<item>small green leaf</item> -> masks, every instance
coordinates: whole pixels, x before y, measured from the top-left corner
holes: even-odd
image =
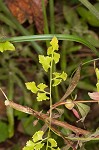
[[[54,139],[50,138],[48,139],[49,143],[50,141],[51,147],[57,147],[57,143]]]
[[[41,63],[45,71],[47,72],[50,67],[50,63],[52,58],[48,56],[40,55],[39,56],[39,63]]]
[[[48,87],[46,84],[41,83],[37,86],[41,91],[45,91],[43,90]]]
[[[65,81],[67,77],[67,74],[63,72],[64,73],[60,73],[54,72],[53,75],[55,76],[52,80],[54,81],[53,86],[57,86],[59,84],[61,84],[59,83],[63,80],[62,79]]]
[[[14,45],[8,41],[0,43],[0,51],[3,52],[7,50],[14,51],[15,49]]]
[[[99,91],[99,81],[96,85],[97,89],[98,93]]]
[[[54,79],[54,82],[52,86],[56,86],[61,83],[62,79]]]
[[[32,137],[34,142],[38,142],[38,141],[42,140],[42,137],[44,133],[43,131],[38,131],[32,136],[34,137]]]
[[[37,96],[37,101],[49,100],[48,99],[50,98],[46,96],[46,93],[38,93]]]
[[[58,50],[59,47],[57,38],[55,36],[51,39],[53,40],[49,43],[52,45],[53,49],[54,50]]]
[[[97,68],[95,69],[97,80],[99,80],[99,69]]]
[[[59,146],[56,150],[60,150]]]
[[[1,121],[0,122],[0,143],[5,141],[9,136],[8,132],[8,128],[7,124]]]
[[[26,144],[26,146],[22,149],[25,150],[40,150],[44,145],[44,143],[42,143],[42,139],[44,139],[42,137],[44,133],[43,131],[39,131],[35,133],[32,138],[33,140],[34,141],[29,140]]]
[[[54,51],[54,55],[53,58],[56,64],[57,63],[59,62],[60,54],[59,54],[55,52]]]
[[[95,71],[97,79],[96,88],[97,86],[97,90],[99,93],[99,69],[97,68],[96,67]]]
[[[64,70],[60,76],[60,78],[61,78],[65,81],[67,77],[67,75],[68,74],[64,73]]]
[[[52,74],[56,77],[54,78],[59,78],[61,74],[62,73],[55,72]]]
[[[35,145],[35,143],[30,140],[28,142],[27,140],[26,146],[30,147],[34,147]]]
[[[67,75],[68,74],[64,73],[64,70],[62,73],[54,72],[53,75],[56,76],[52,79],[60,78],[64,80],[65,81],[67,77]]]
[[[49,55],[53,54],[53,48],[54,47],[50,46],[47,51],[47,55]]]
[[[25,147],[21,150],[34,150],[34,148],[29,147]]]
[[[36,144],[34,149],[36,150],[40,150],[44,145],[44,143],[40,143],[42,142]]]
[[[34,93],[37,93],[38,89],[36,86],[35,82],[29,82],[25,83],[25,84],[28,90],[30,90]]]
[[[34,150],[34,148],[35,144],[30,140],[28,142],[27,140],[26,146],[22,149],[25,150]]]
[[[34,148],[26,147],[26,146],[21,150],[34,150]]]
[[[82,123],[90,110],[90,107],[87,105],[82,103],[78,103],[80,104],[77,104],[78,109],[82,117],[80,120],[82,120]]]
[[[91,7],[87,9],[91,10],[89,11],[85,8],[83,6],[79,6],[77,9],[78,12],[80,16],[92,26],[97,27],[99,27],[99,7],[99,3],[95,3],[97,4],[91,6],[91,3],[87,5],[86,4],[84,5]],[[96,11],[98,12],[98,15],[96,15]],[[88,1],[84,2],[87,3],[87,2]],[[95,10],[96,8],[97,10]],[[97,16],[98,18],[96,18]],[[92,7],[94,8],[91,8]]]

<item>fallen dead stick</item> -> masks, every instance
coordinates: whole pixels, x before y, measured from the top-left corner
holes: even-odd
[[[49,124],[50,123],[50,119],[48,115],[45,114],[34,110],[29,107],[20,105],[20,104],[15,103],[12,101],[6,100],[5,103],[6,106],[9,106],[19,111],[30,114],[36,117],[36,118],[40,118],[39,119],[44,121],[45,123]],[[82,135],[86,135],[90,133],[89,131],[76,127],[65,122],[64,122],[51,118],[51,125],[54,125],[69,129],[70,130],[78,135],[81,134]]]

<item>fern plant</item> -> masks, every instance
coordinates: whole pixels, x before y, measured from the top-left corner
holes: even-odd
[[[44,132],[42,131],[38,131],[33,135],[32,140],[29,140],[26,144],[26,146],[22,149],[25,150],[39,150],[43,148],[44,148],[44,144],[46,143],[44,143],[47,139],[45,138],[43,138]],[[48,145],[48,149],[49,148],[52,150],[60,150],[59,146],[57,149],[57,142],[52,138],[48,138],[48,139],[48,143],[51,145]]]
[[[59,48],[58,41],[56,37],[55,38],[55,35],[50,43],[51,46],[48,48],[47,52],[47,56],[41,55],[39,55],[39,62],[42,66],[45,71],[48,72],[49,70],[50,78],[49,92],[46,91],[47,85],[43,83],[41,83],[38,85],[33,81],[34,82],[29,82],[25,83],[27,88],[27,89],[36,94],[37,94],[37,101],[51,100],[50,101],[50,116],[49,114],[50,120],[50,124],[51,126],[52,110],[52,85],[53,87],[58,85],[63,81],[61,80],[65,81],[67,77],[67,74],[63,72],[62,73],[54,72],[53,71],[53,65],[58,63],[59,62],[60,54],[56,52],[60,49]],[[55,147],[57,147],[56,141],[50,137],[50,126],[49,128],[47,140],[46,150],[47,150],[49,146],[49,142],[51,144],[50,148],[53,150],[56,148],[52,148]],[[35,145],[36,146],[38,145],[39,145],[38,148],[39,146],[38,150],[42,148],[43,145],[44,147],[44,143],[41,144],[42,140],[39,144],[37,142],[36,145],[34,144],[36,143],[31,142],[32,144],[32,146],[35,150]],[[43,135],[43,132],[41,131],[37,132],[35,132],[37,133],[32,137],[36,137],[35,136],[36,134],[38,135],[38,139],[37,139],[39,142],[39,135],[40,137],[39,133]],[[23,149],[26,150],[24,149],[28,150],[26,148],[30,147],[30,140],[27,144],[27,146]],[[32,148],[29,148],[29,150],[32,150]],[[58,150],[60,149],[58,148],[56,149]],[[40,141],[42,139],[41,137]],[[35,139],[33,138],[33,140]],[[36,148],[37,150],[37,146]]]

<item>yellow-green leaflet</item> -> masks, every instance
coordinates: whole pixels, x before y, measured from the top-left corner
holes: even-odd
[[[8,41],[4,42],[1,42],[0,45],[0,51],[3,52],[7,50],[14,51],[15,49],[14,45]]]

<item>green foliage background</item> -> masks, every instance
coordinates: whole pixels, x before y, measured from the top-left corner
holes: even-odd
[[[7,95],[9,99],[13,100],[23,105],[27,105],[37,110],[48,109],[48,103],[42,103],[38,104],[35,100],[35,96],[28,92],[25,86],[25,82],[34,80],[38,84],[41,82],[48,84],[49,80],[47,74],[42,70],[41,66],[38,61],[38,54],[45,54],[48,44],[44,41],[38,42],[29,41],[31,42],[18,43],[14,43],[16,50],[15,52],[5,51],[4,53],[0,53],[0,86],[4,88],[4,90]],[[49,33],[60,34],[65,34],[65,35],[69,34],[83,38],[89,41],[94,46],[99,50],[99,21],[85,6],[81,5],[80,1],[74,0],[69,1],[61,0],[63,1],[58,0],[54,2],[52,8],[50,5],[52,0],[49,0],[49,4],[47,8],[48,14],[46,13],[45,20],[51,20],[48,22],[49,26],[48,27],[50,31]],[[54,102],[58,101],[60,97],[64,94],[69,82],[71,75],[74,70],[78,66],[80,62],[85,62],[97,57],[97,54],[92,53],[90,50],[81,44],[76,43],[73,41],[68,41],[60,41],[60,63],[58,63],[55,69],[60,72],[62,71],[67,72],[68,76],[67,82],[61,84],[58,89],[57,86],[53,92],[53,96]],[[6,116],[0,116],[0,134],[2,130],[4,134],[0,135],[0,142],[6,141],[7,138],[15,136],[14,132],[18,131],[14,128],[17,128],[16,122],[14,118],[16,118],[18,124],[21,122],[24,134],[33,135],[37,129],[38,131],[42,126],[42,122],[39,122],[36,127],[32,125],[35,118],[14,110],[8,108],[6,112]],[[7,37],[19,36],[24,35],[36,35],[38,34],[33,25],[20,25],[18,21],[13,17],[6,7],[4,1],[0,0],[0,34],[1,32],[0,38]],[[77,93],[79,98],[85,99],[89,98],[87,94],[88,91],[95,91],[96,89],[95,85],[96,83],[95,75],[93,65],[93,63],[89,64],[86,64],[82,69],[81,75],[81,79],[76,90],[75,89],[73,97]],[[76,119],[74,117],[70,112],[66,110],[62,119],[70,122],[74,123]],[[96,143],[90,142],[86,145],[86,149],[95,149],[95,150],[99,149],[99,145],[98,140]],[[99,5],[99,0],[92,1],[93,5],[98,11]],[[87,126],[93,130],[94,130],[98,123],[99,119],[96,118],[94,126]],[[0,48],[1,51],[6,50],[5,43],[1,43]],[[21,143],[16,150],[21,149]],[[57,141],[61,140],[56,137]],[[10,148],[14,149],[15,145]],[[44,34],[48,34],[46,30]],[[10,48],[14,50],[11,46]],[[51,7],[49,10],[49,6]]]

